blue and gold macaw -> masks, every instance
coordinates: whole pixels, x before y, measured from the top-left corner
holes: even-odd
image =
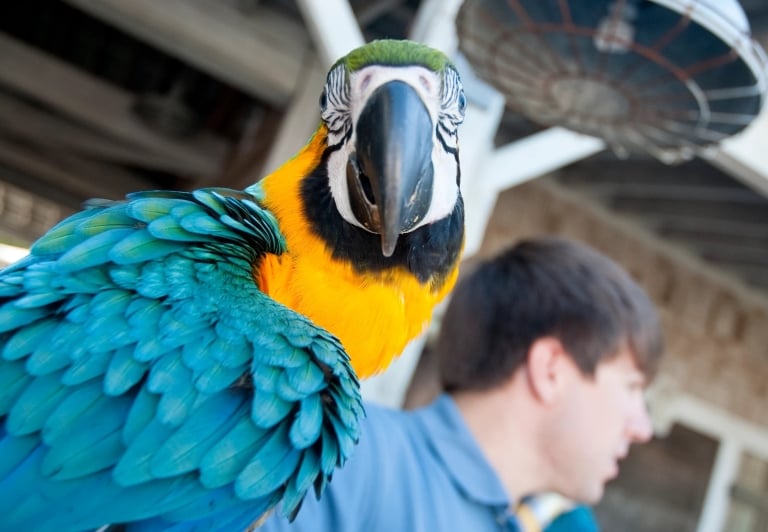
[[[250,522],[279,504],[286,515],[294,514],[310,487],[319,495],[331,475],[354,451],[362,409],[358,380],[384,369],[427,324],[433,308],[454,285],[463,242],[463,218],[457,136],[466,103],[456,70],[442,53],[410,41],[375,41],[350,53],[331,68],[320,101],[322,122],[305,148],[274,173],[244,191],[210,188],[188,192],[138,192],[119,202],[98,201],[54,227],[32,246],[29,256],[0,273],[0,530],[84,530],[121,522],[138,529],[234,529],[219,517],[243,512]]]

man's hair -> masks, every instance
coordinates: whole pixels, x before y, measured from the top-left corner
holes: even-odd
[[[645,291],[620,267],[610,259],[585,245],[554,236],[523,241],[492,259],[483,262],[459,282],[444,315],[436,346],[443,389],[448,391],[489,389],[505,381],[525,363],[529,349],[536,340],[545,337],[558,338],[584,375],[593,375],[600,362],[616,356],[621,349],[628,347],[641,371],[650,379],[655,372],[662,349],[662,334],[657,313]]]

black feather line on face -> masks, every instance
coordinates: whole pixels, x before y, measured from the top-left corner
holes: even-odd
[[[457,170],[456,183],[457,187],[461,185],[461,168],[459,158],[458,148],[450,147],[446,142],[443,133],[449,134],[439,122],[435,129],[435,135],[438,140],[443,148],[446,152],[452,155],[455,161]]]
[[[398,266],[406,268],[423,284],[431,281],[433,290],[438,290],[458,261],[464,236],[464,212],[463,201],[460,195],[451,214],[445,218],[400,236],[392,257],[386,257],[382,254],[380,236],[346,222],[340,215],[332,198],[327,171],[327,158],[339,146],[327,148],[318,166],[303,181],[301,187],[301,197],[304,214],[309,221],[312,232],[325,242],[335,259],[348,261],[358,273],[383,273]]]

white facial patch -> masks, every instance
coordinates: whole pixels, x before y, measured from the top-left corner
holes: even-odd
[[[340,145],[340,149],[333,152],[328,159],[329,182],[333,198],[340,213],[345,220],[352,224],[365,229],[353,214],[350,202],[346,175],[348,158],[355,151],[356,139],[355,127],[366,102],[380,86],[394,80],[405,82],[416,91],[425,105],[433,124],[432,135],[433,139],[432,162],[434,170],[433,195],[430,207],[424,218],[412,230],[445,217],[454,209],[459,192],[457,182],[458,166],[455,154],[445,150],[446,146],[453,151],[457,148],[456,132],[457,116],[463,117],[463,105],[454,94],[445,95],[443,75],[421,66],[392,66],[372,65],[350,74],[348,87],[344,82],[345,71],[341,65],[331,73],[326,88],[326,105],[321,116],[329,128],[329,145]],[[448,81],[458,83],[457,78]],[[456,75],[452,70],[449,74]],[[444,127],[438,128],[437,123]]]

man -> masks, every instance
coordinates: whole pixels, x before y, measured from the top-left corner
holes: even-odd
[[[368,405],[362,436],[352,459],[335,476],[320,500],[308,496],[293,525],[281,516],[272,516],[263,527],[266,532],[291,531],[375,532],[380,531],[490,531],[522,529],[514,509],[524,496],[554,491],[581,503],[592,504],[601,499],[605,483],[618,474],[618,462],[626,456],[632,443],[646,442],[653,434],[642,392],[655,371],[662,347],[659,319],[647,295],[622,269],[606,257],[580,244],[555,237],[525,241],[479,266],[457,285],[445,314],[435,347],[443,393],[429,406],[405,413]]]

